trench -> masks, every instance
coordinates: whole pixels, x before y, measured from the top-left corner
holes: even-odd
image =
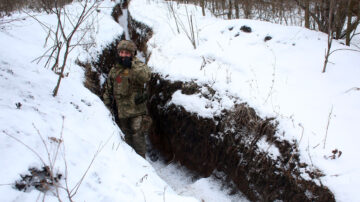
[[[201,92],[199,88],[207,88],[210,93],[202,96],[211,99],[216,92],[208,86],[199,86],[195,83],[188,83],[180,81],[171,81],[159,74],[153,73],[148,86],[149,99],[147,105],[153,124],[149,133],[149,140],[154,151],[158,151],[165,163],[174,163],[186,167],[197,178],[213,177],[220,181],[230,190],[230,194],[243,193],[249,201],[335,201],[334,195],[327,187],[323,186],[320,179],[323,175],[320,170],[315,169],[300,161],[296,143],[279,139],[275,134],[277,130],[277,124],[274,118],[260,118],[252,107],[245,103],[235,105],[233,109],[222,112],[221,116],[210,118],[204,118],[186,111],[184,107],[173,104],[168,104],[174,92],[180,89],[183,94],[189,95]],[[98,59],[90,64],[84,65],[87,79],[84,85],[101,98],[103,91],[101,84],[101,77],[105,78],[115,60],[116,45],[120,40],[128,37],[136,43],[146,63],[151,55],[147,49],[147,42],[153,34],[151,28],[133,18],[130,13],[126,12],[127,16],[128,34],[120,36],[100,53]],[[280,154],[275,158],[258,148],[257,142],[264,141],[278,149]],[[113,16],[116,21],[122,14],[121,10],[127,5],[117,5],[112,13],[121,13]],[[305,170],[308,178],[303,177],[301,170]]]

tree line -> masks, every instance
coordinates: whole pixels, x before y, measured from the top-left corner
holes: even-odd
[[[10,15],[12,12],[21,10],[22,9],[30,9],[38,11],[42,11],[48,9],[46,8],[52,7],[56,4],[60,7],[61,7],[72,2],[74,0],[0,0],[0,17],[7,16],[5,15]]]
[[[350,45],[350,41],[356,33],[355,32],[360,21],[360,4],[358,0],[174,0],[181,3],[187,3],[199,5],[202,9],[203,16],[206,15],[205,9],[210,10],[213,15],[226,19],[239,19],[239,18],[263,20],[282,24],[303,26],[309,29],[317,30],[326,33],[332,33],[334,39],[345,39],[346,45]]]

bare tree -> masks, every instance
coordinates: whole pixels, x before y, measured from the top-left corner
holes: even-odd
[[[323,68],[322,73],[325,73],[327,64],[328,63],[328,59],[330,55],[330,50],[332,45],[333,37],[333,27],[332,22],[334,11],[335,0],[330,0],[330,8],[328,20],[329,20],[328,25],[328,38],[327,42],[328,46],[325,55],[325,59]]]
[[[239,3],[240,5],[239,0],[235,0],[234,3],[235,14],[235,18],[238,19],[240,18],[239,9]]]
[[[309,16],[310,8],[310,0],[306,0],[304,1],[304,5],[305,17],[304,15],[305,21],[305,27],[309,29],[310,27],[310,14]]]
[[[176,2],[189,3],[200,5],[204,13],[205,8],[207,8],[217,17],[230,19],[234,18],[242,18],[264,20],[282,24],[304,26],[307,28],[322,31],[320,32],[328,33],[330,5],[330,0],[294,0],[290,1],[286,0],[273,0],[269,1],[259,0],[175,0]],[[335,39],[346,39],[346,44],[349,45],[356,29],[360,22],[360,3],[356,0],[342,0],[334,2],[332,21],[333,31]]]
[[[202,15],[205,16],[205,0],[200,0],[200,5],[202,9]]]
[[[64,71],[68,57],[69,53],[73,50],[74,47],[81,45],[81,41],[83,40],[85,36],[88,31],[85,31],[79,39],[73,44],[72,41],[74,34],[78,31],[80,27],[84,22],[100,5],[99,0],[92,1],[90,0],[85,0],[81,2],[82,8],[81,14],[74,19],[70,18],[66,10],[61,8],[56,8],[52,11],[56,14],[58,21],[58,25],[55,34],[56,40],[54,40],[55,44],[54,49],[57,53],[55,62],[53,66],[53,69],[57,67],[61,70],[59,75],[57,84],[53,91],[54,98],[57,94],[60,86],[61,79],[64,77]],[[72,30],[70,32],[66,33],[65,29],[65,25],[66,17],[72,26]],[[58,66],[59,59],[61,50],[64,45],[65,49],[63,56],[62,64]]]
[[[49,39],[52,40],[52,45],[44,54],[37,59],[39,63],[43,58],[47,58],[45,65],[45,67],[51,66],[52,70],[59,75],[57,83],[53,91],[53,96],[57,96],[61,81],[64,76],[64,71],[67,64],[68,58],[69,55],[74,48],[80,46],[89,46],[94,45],[94,42],[87,43],[83,43],[86,37],[91,31],[91,27],[94,22],[89,23],[88,25],[84,25],[84,22],[99,8],[101,1],[99,0],[88,0],[78,1],[80,9],[76,13],[71,12],[65,7],[60,5],[58,0],[54,0],[53,4],[44,4],[44,8],[50,13],[55,15],[57,19],[57,23],[55,27],[47,25],[28,13],[32,17],[39,22],[48,34],[45,40],[45,44],[47,44]],[[76,32],[78,34],[74,40],[74,37]]]

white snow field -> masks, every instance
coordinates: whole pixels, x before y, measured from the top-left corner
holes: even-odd
[[[302,160],[327,174],[320,181],[334,193],[337,202],[360,201],[357,190],[360,185],[360,160],[358,155],[360,108],[360,72],[360,52],[338,51],[331,55],[326,74],[322,72],[327,36],[323,33],[312,31],[299,27],[285,26],[253,20],[225,20],[213,18],[208,11],[205,17],[201,16],[201,9],[188,4],[187,10],[196,20],[196,49],[192,46],[183,29],[178,33],[174,19],[164,0],[132,0],[129,6],[129,15],[152,28],[155,33],[148,43],[149,49],[152,53],[149,63],[153,71],[166,75],[172,80],[195,81],[200,84],[210,84],[217,92],[220,102],[211,102],[196,95],[189,96],[176,92],[171,101],[200,116],[209,117],[219,114],[222,109],[230,109],[237,101],[232,97],[239,97],[241,102],[247,102],[262,117],[275,116],[279,122],[278,136],[285,139],[298,141]],[[56,201],[56,191],[53,187],[45,195],[34,188],[25,192],[14,189],[14,183],[21,179],[20,175],[30,174],[28,169],[32,167],[40,168],[45,164],[52,163],[55,173],[62,173],[58,197],[67,202],[66,185],[71,189],[79,187],[72,201],[100,202],[125,201],[182,201],[237,201],[246,199],[229,196],[213,178],[191,180],[177,164],[164,165],[159,162],[151,164],[139,156],[122,139],[123,134],[113,121],[110,113],[99,98],[84,87],[84,70],[75,64],[76,58],[85,61],[95,57],[98,51],[124,33],[124,29],[111,18],[111,11],[116,2],[105,0],[92,17],[97,19],[93,25],[95,32],[85,37],[85,41],[95,39],[96,45],[87,51],[80,47],[75,48],[71,53],[60,88],[58,96],[51,96],[59,75],[44,67],[44,59],[39,63],[33,60],[43,55],[51,43],[45,44],[47,34],[37,21],[23,13],[16,13],[5,19],[21,19],[8,24],[0,31],[0,201]],[[49,26],[55,26],[56,18],[52,15],[30,12]],[[188,30],[185,6],[175,4],[177,15]],[[340,150],[343,155],[334,159],[328,158],[334,149]],[[79,5],[75,3],[67,6],[74,16],[78,11]],[[239,28],[244,25],[251,27],[252,33],[243,33]],[[333,48],[357,48],[343,46],[340,41],[334,41]],[[267,150],[269,145],[261,140],[259,146]],[[265,36],[272,36],[271,40],[264,42]],[[276,156],[277,149],[268,150]]]

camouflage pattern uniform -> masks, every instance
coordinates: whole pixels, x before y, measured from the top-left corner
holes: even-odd
[[[115,64],[110,71],[105,86],[105,91],[103,95],[104,102],[110,110],[115,105],[117,109],[117,113],[119,120],[119,126],[124,133],[126,142],[135,149],[135,151],[143,157],[145,157],[146,148],[145,135],[147,133],[151,123],[151,118],[147,115],[146,100],[144,95],[146,83],[150,80],[151,73],[149,68],[137,58],[134,56],[136,53],[136,47],[134,42],[122,40],[118,46],[118,51],[123,49],[132,53],[132,59],[131,68],[127,68],[120,64]]]

